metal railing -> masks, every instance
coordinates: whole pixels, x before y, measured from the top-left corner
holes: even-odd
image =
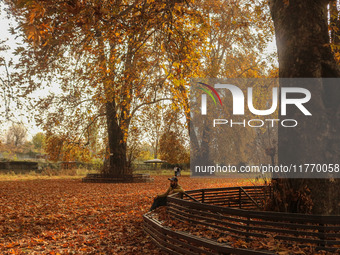
[[[215,189],[204,189],[188,191],[181,197],[179,194],[168,196],[168,212],[171,218],[197,226],[204,226],[221,234],[221,235],[228,236],[248,242],[255,241],[261,239],[262,241],[271,237],[279,241],[302,246],[313,246],[314,251],[321,250],[325,250],[331,252],[338,252],[340,245],[340,216],[331,216],[296,214],[290,213],[270,212],[261,210],[265,202],[271,195],[271,189],[267,186],[262,186],[258,187],[238,187]],[[158,240],[158,244],[170,253],[177,254],[189,254],[197,252],[193,247],[200,246],[203,254],[226,254],[230,253],[237,254],[254,254],[254,250],[234,248],[225,243],[219,243],[215,241],[195,236],[189,233],[178,232],[164,227],[151,218],[150,214],[144,215],[145,228],[148,233],[152,232],[152,236],[154,240]],[[259,254],[273,254],[266,251],[255,251]],[[178,245],[180,249],[175,249],[173,245]],[[191,237],[184,238],[184,234]]]
[[[264,204],[272,194],[271,190],[271,186],[246,186],[244,187],[234,187],[220,188],[206,189],[202,189],[187,191],[184,195],[184,199],[191,197],[190,199],[195,199],[202,203],[218,205],[232,207],[232,208],[236,207],[242,209],[259,209],[263,208]]]

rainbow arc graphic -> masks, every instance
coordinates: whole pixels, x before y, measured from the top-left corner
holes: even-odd
[[[215,104],[215,107],[217,103],[214,96],[213,95],[208,89],[209,89],[215,94],[219,101],[222,107],[222,102],[220,97],[215,89],[211,86],[207,84],[201,82],[197,82],[197,83],[202,85],[205,87],[197,87],[207,93],[213,100]]]

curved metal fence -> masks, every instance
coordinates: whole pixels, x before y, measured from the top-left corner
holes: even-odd
[[[185,193],[182,197],[177,194],[168,197],[168,212],[172,218],[192,225],[209,227],[208,228],[219,233],[248,242],[260,240],[265,240],[270,237],[280,241],[298,245],[302,247],[307,246],[313,246],[315,250],[324,250],[335,253],[339,251],[340,245],[340,216],[331,216],[296,214],[289,213],[271,212],[260,210],[264,205],[264,203],[271,194],[270,186],[261,186],[259,187],[238,187],[215,189],[204,189],[189,191]],[[153,238],[159,246],[170,253],[177,254],[195,254],[198,247],[204,251],[200,253],[207,254],[255,254],[274,254],[264,251],[257,251],[244,249],[234,248],[225,243],[219,243],[215,241],[192,235],[189,233],[175,231],[164,227],[151,217],[149,214],[144,215],[145,229]]]

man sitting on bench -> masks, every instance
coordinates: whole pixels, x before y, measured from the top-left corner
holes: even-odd
[[[171,194],[178,193],[184,193],[184,191],[180,185],[178,184],[178,180],[176,177],[168,178],[169,181],[170,179],[170,186],[166,192],[160,195],[157,195],[156,199],[155,197],[151,207],[150,210],[151,211],[155,209],[160,206],[166,206],[167,202],[167,196]]]

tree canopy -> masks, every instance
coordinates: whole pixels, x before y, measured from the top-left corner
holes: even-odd
[[[52,1],[34,0],[6,1],[8,13],[15,17],[19,26],[11,30],[13,34],[23,36],[24,45],[16,49],[15,53],[20,59],[13,77],[13,84],[21,89],[21,94],[27,98],[40,88],[50,89],[48,97],[31,100],[31,107],[37,111],[36,120],[47,132],[58,137],[63,137],[64,142],[79,144],[85,148],[90,143],[91,137],[100,132],[107,138],[108,156],[108,172],[115,175],[131,174],[127,161],[128,134],[135,115],[152,104],[165,101],[175,110],[180,109],[186,117],[188,126],[190,120],[188,100],[189,78],[197,76],[210,76],[217,77],[225,75],[236,77],[263,75],[267,64],[263,59],[262,54],[271,35],[272,27],[268,17],[268,6],[262,1],[253,0],[213,1],[174,1],[138,0],[132,1],[110,0],[101,1],[93,0]],[[59,139],[46,139],[48,144]]]

